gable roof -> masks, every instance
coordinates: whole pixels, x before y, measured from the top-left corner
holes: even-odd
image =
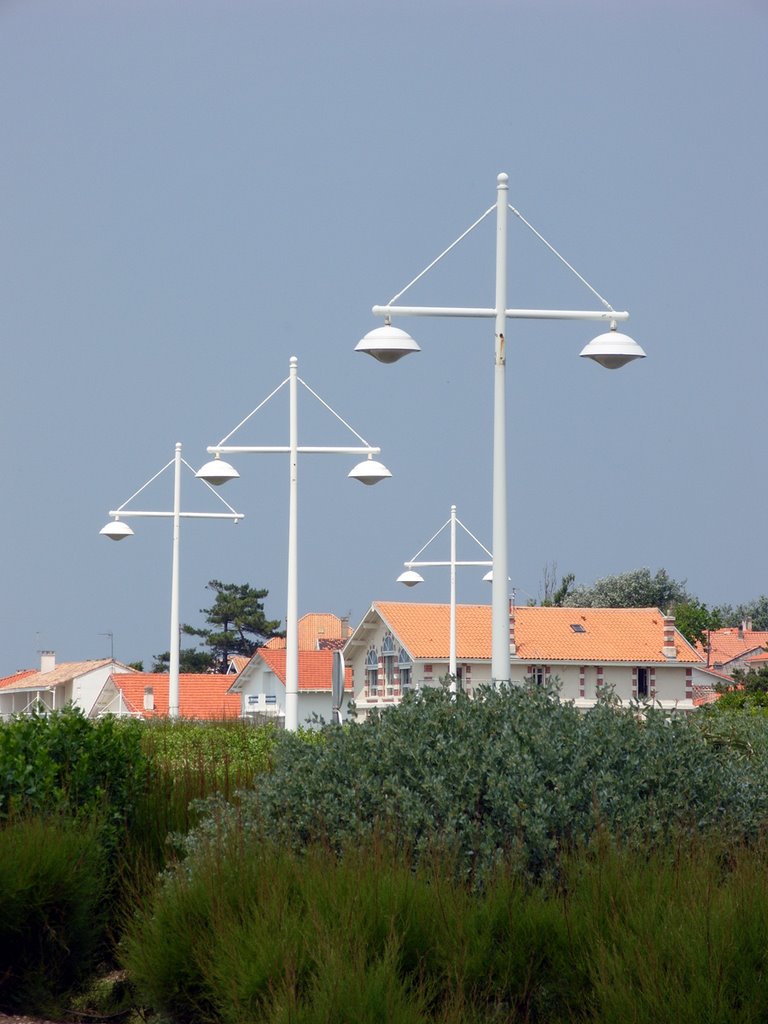
[[[710,665],[724,665],[751,652],[761,653],[760,649],[764,648],[768,642],[768,631],[745,630],[739,627],[726,627],[710,632],[709,637],[709,656],[708,660]],[[707,653],[705,648],[703,652],[706,660]]]
[[[182,673],[179,677],[179,714],[181,718],[214,720],[238,717],[240,713],[240,701],[238,696],[229,694],[228,690],[232,682],[232,675],[222,674]],[[121,691],[128,710],[147,718],[167,716],[169,712],[169,673],[128,673],[112,675],[111,681]],[[144,707],[145,689],[152,687],[154,708],[148,711]]]
[[[231,655],[228,660],[228,675],[236,674],[243,670],[250,660],[250,656],[240,655]]]
[[[345,641],[350,633],[348,623],[333,613],[307,613],[298,620],[298,643],[300,651],[314,651],[324,648],[326,641]],[[263,646],[269,649],[285,649],[285,637],[273,637]]]
[[[541,607],[515,607],[516,661],[576,662],[628,662],[669,663],[663,654],[664,616],[658,608],[619,609]],[[446,660],[449,655],[449,605],[396,602],[374,602],[370,613],[378,613],[400,643],[415,660]],[[487,605],[457,605],[457,660],[491,660],[491,608]],[[702,658],[676,629],[675,633],[676,663],[702,665]],[[351,645],[364,643],[367,615],[350,640]],[[581,627],[578,631],[572,630],[572,624]]]
[[[42,672],[35,670],[25,670],[4,678],[0,680],[0,689],[5,691],[12,690],[47,690],[57,686],[65,684],[98,668],[117,663],[109,659],[92,660],[70,663],[63,663],[56,666],[52,671]]]
[[[332,685],[333,651],[329,650],[315,651],[300,651],[298,662],[299,679],[298,684],[299,691],[319,691],[331,693]],[[261,659],[271,670],[283,685],[285,684],[286,649],[274,649],[262,647],[255,652],[251,661]],[[345,672],[345,690],[352,691],[351,670],[348,666]],[[233,688],[239,685],[237,681],[232,684]]]

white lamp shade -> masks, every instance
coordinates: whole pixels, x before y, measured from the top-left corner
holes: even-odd
[[[215,458],[204,465],[195,473],[196,477],[214,486],[219,486],[233,479],[239,478],[239,472],[230,464],[219,458]]]
[[[383,363],[393,363],[408,354],[420,351],[420,347],[407,332],[388,324],[371,331],[362,338],[355,347],[355,351],[367,353]]]
[[[100,535],[105,536],[112,540],[118,541],[134,535],[134,532],[128,524],[122,521],[116,519],[106,524],[100,531]]]
[[[611,369],[619,368],[633,360],[645,357],[645,353],[641,346],[628,336],[613,329],[596,337],[585,346],[579,356],[590,358],[606,368]]]
[[[406,570],[398,577],[396,581],[410,587],[412,587],[424,581],[423,577],[417,572],[413,570]]]
[[[366,459],[357,464],[349,473],[348,477],[359,481],[367,485],[372,485],[393,475],[382,463],[372,459]]]

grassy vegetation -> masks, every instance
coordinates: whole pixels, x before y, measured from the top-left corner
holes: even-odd
[[[134,1004],[156,1024],[346,1021],[488,1024],[492,1022],[755,1021],[768,1019],[768,843],[768,717],[724,712],[684,717],[602,704],[585,715],[560,702],[552,691],[491,691],[472,701],[431,690],[364,724],[293,736],[243,723],[87,722],[74,712],[0,726],[0,965],[0,1006],[42,1013],[79,997],[78,1012],[116,1012]],[[88,972],[120,980],[86,986]]]
[[[768,877],[765,845],[727,850],[714,841],[677,844],[646,859],[604,837],[589,848],[568,854],[558,883],[531,883],[509,864],[499,864],[480,891],[471,891],[435,856],[411,870],[401,851],[377,840],[337,855],[314,846],[299,854],[243,836],[238,841],[199,845],[190,863],[167,876],[151,904],[136,918],[125,939],[124,961],[143,1002],[175,1022],[237,1024],[303,1022],[487,1024],[499,1021],[688,1024],[766,1020],[768,997],[765,974],[768,945]]]

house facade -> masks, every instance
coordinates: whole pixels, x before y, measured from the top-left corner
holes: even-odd
[[[34,707],[46,711],[60,710],[70,703],[88,717],[98,717],[106,694],[111,693],[110,679],[133,671],[129,667],[110,659],[93,660],[56,664],[55,652],[42,651],[40,670],[25,670],[0,680],[0,719],[7,719],[14,715],[29,713]]]
[[[655,608],[631,609],[509,607],[511,683],[557,681],[562,698],[587,709],[609,688],[620,701],[648,700],[666,708],[693,710],[701,694],[712,689],[715,679],[701,656],[675,628],[674,619]],[[407,689],[439,685],[448,674],[450,605],[375,601],[344,647],[344,656],[352,675],[353,694],[359,713],[396,704]],[[469,694],[491,682],[491,608],[486,605],[458,605],[456,611],[457,685]]]
[[[228,692],[239,697],[241,717],[271,720],[283,725],[285,717],[286,648],[273,648],[266,646],[258,649],[245,667],[231,684]],[[332,721],[332,695],[333,649],[300,650],[298,657],[298,722],[304,726],[312,725],[314,714],[326,722]],[[345,681],[345,701],[352,696],[351,673],[347,669]]]

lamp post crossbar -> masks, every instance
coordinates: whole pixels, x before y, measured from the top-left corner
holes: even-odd
[[[130,510],[119,509],[117,510],[109,510],[108,515],[118,519],[124,519],[132,517],[141,517],[174,518],[175,512]],[[228,513],[186,512],[182,511],[178,513],[180,519],[189,518],[226,519],[232,521],[238,521],[244,518],[244,514],[232,512]]]
[[[297,446],[295,450],[297,454],[361,454],[368,455],[379,454],[381,451],[380,447],[370,446]],[[286,446],[219,446],[207,446],[207,452],[211,454],[289,454],[293,450],[290,445]]]
[[[505,309],[504,316],[508,319],[541,319],[622,322],[629,319],[628,311],[588,310],[515,309]],[[447,316],[473,318],[495,318],[498,312],[492,307],[447,307],[376,305],[372,307],[373,315],[387,317],[396,315],[407,316]]]

